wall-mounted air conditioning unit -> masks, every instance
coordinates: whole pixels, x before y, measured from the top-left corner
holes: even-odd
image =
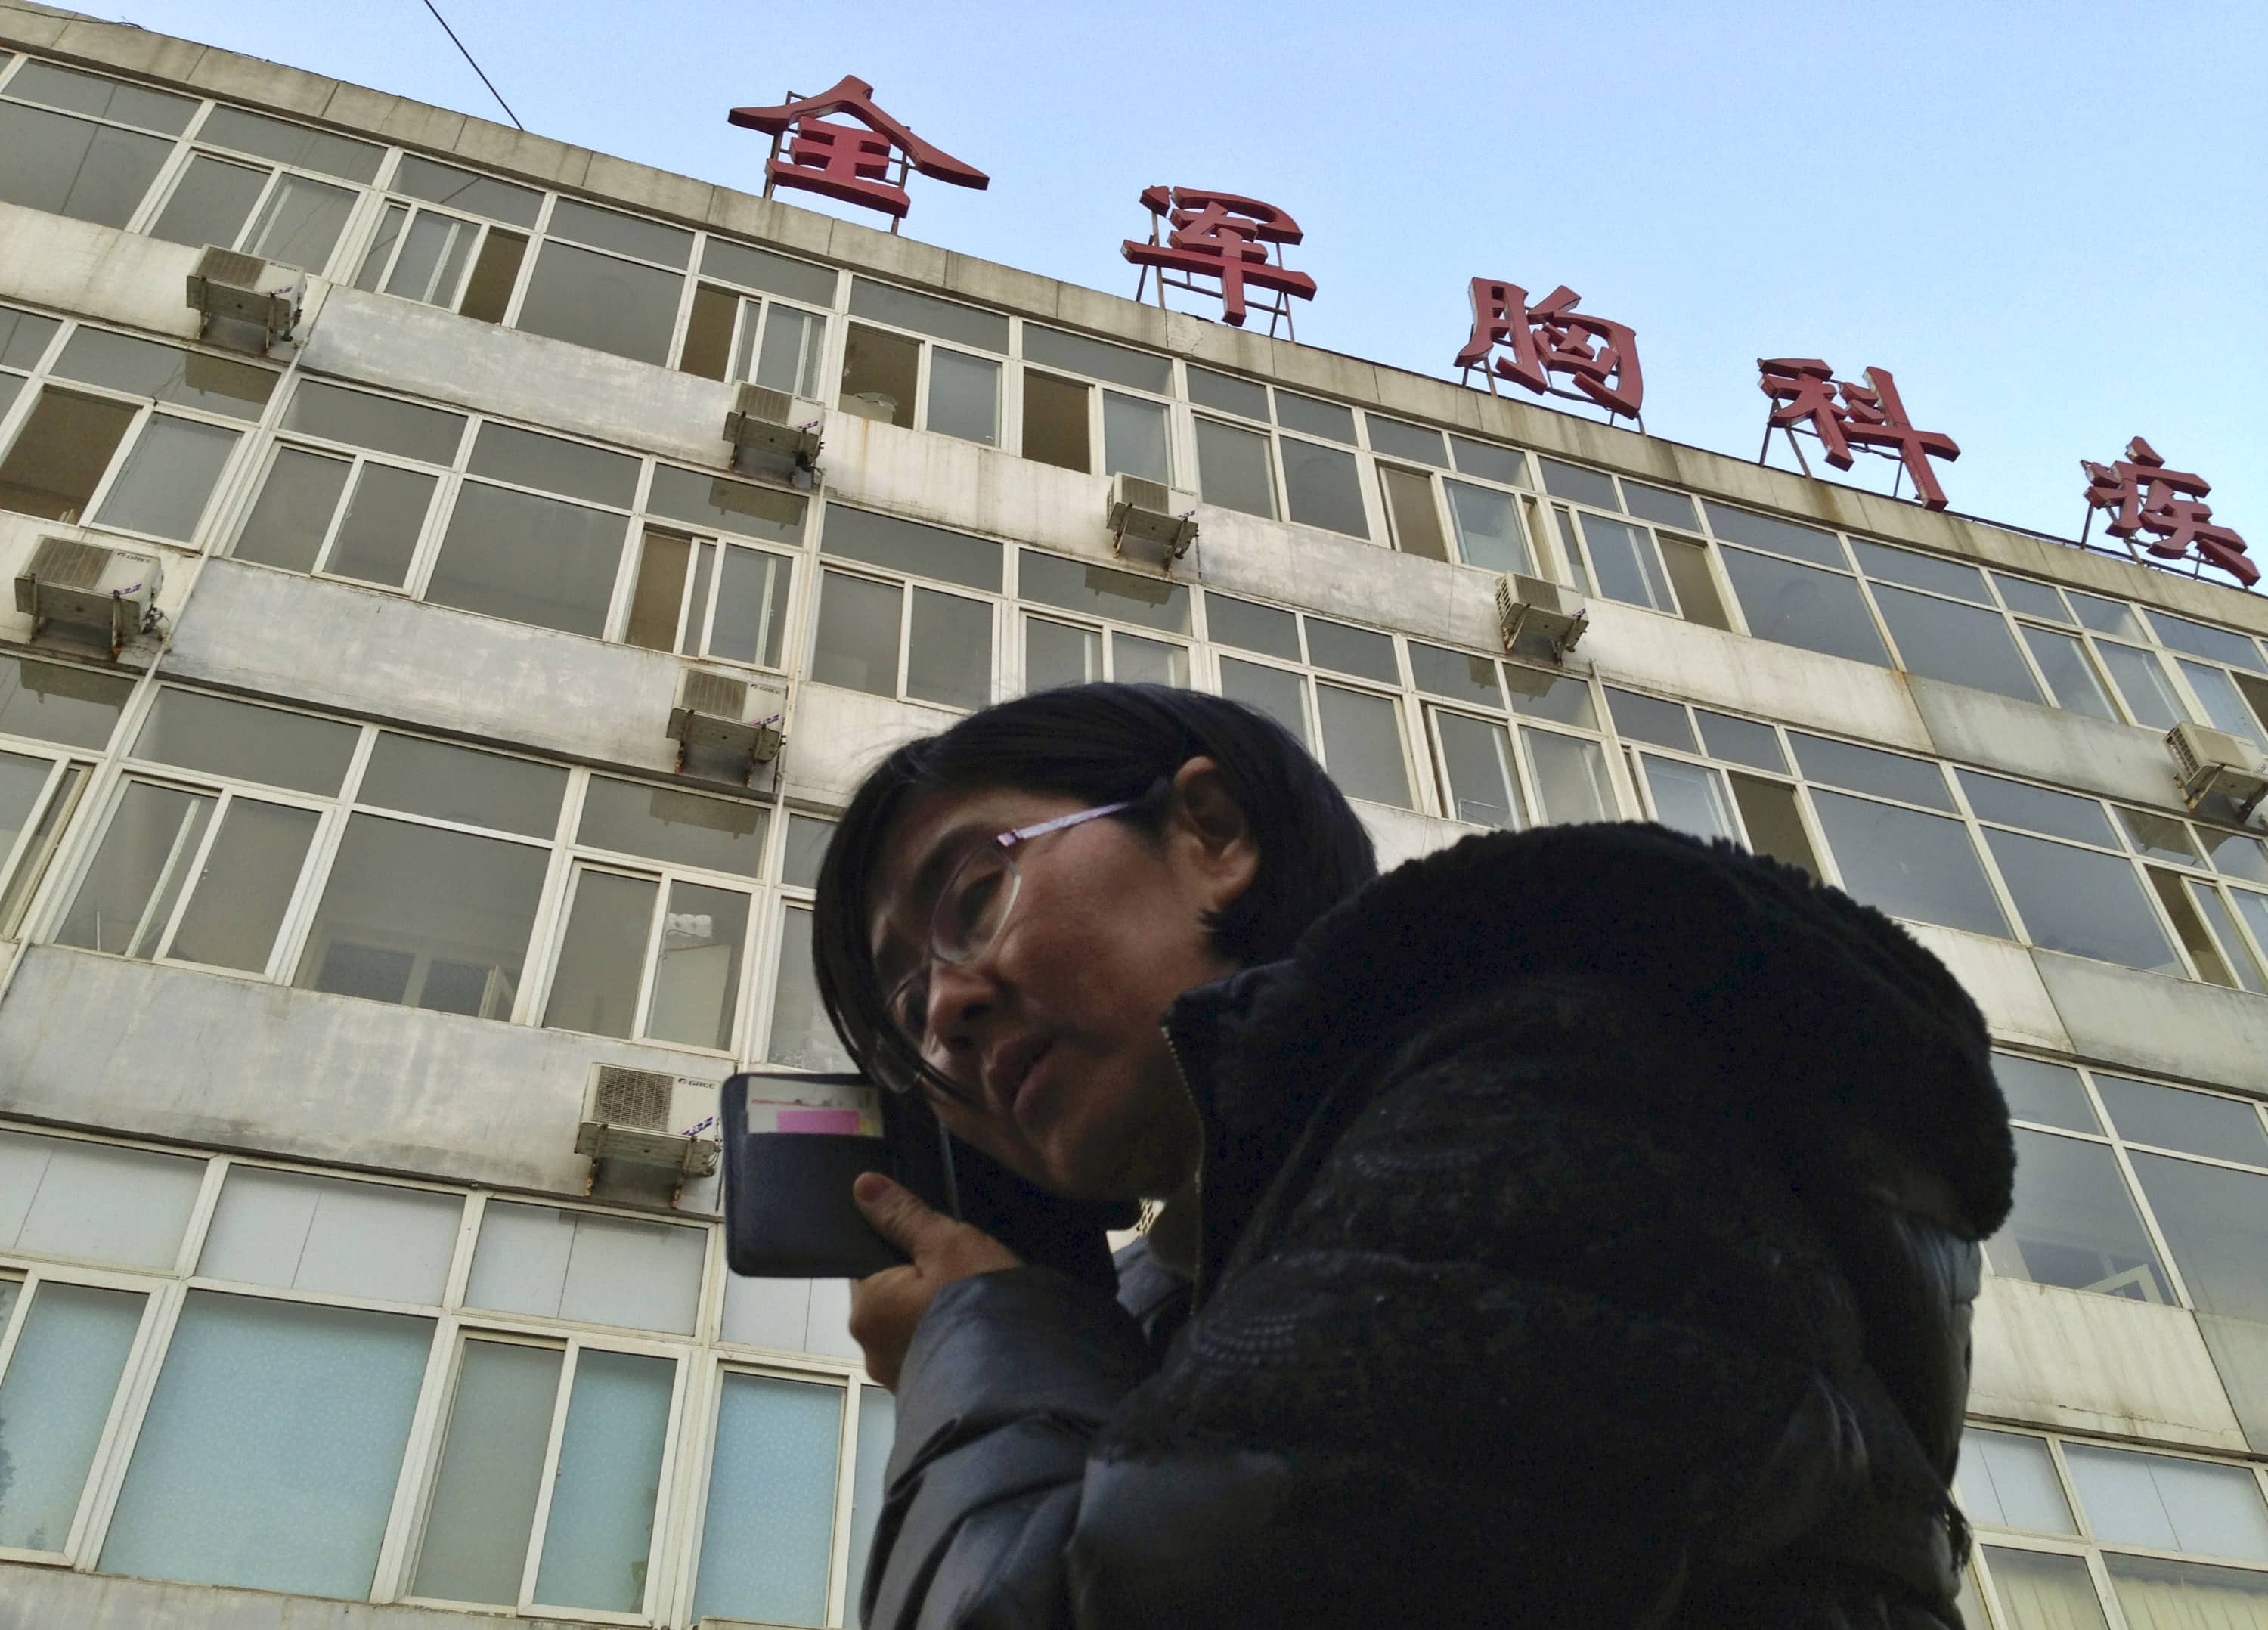
[[[1132,552],[1162,563],[1181,557],[1195,542],[1198,529],[1195,513],[1197,500],[1194,494],[1176,490],[1152,480],[1123,472],[1112,475],[1106,512],[1106,526],[1112,537],[1115,553],[1128,555],[1130,541],[1135,547]]]
[[[609,1064],[597,1063],[590,1067],[575,1145],[575,1152],[600,1160],[620,1162],[674,1174],[679,1178],[708,1176],[716,1170],[720,1146],[717,1120],[719,1082]]]
[[[2230,800],[2240,821],[2245,819],[2268,792],[2268,757],[2247,741],[2232,734],[2191,723],[2181,723],[2169,729],[2165,740],[2176,763],[2182,795],[2192,810],[2206,799],[2218,794]]]
[[[1587,612],[1583,599],[1567,588],[1543,579],[1513,573],[1500,579],[1495,598],[1505,650],[1514,654],[1557,660],[1579,641],[1587,626]]]
[[[786,692],[781,682],[689,667],[681,671],[675,701],[669,714],[666,734],[680,743],[680,769],[683,768],[685,752],[693,749],[715,749],[747,760],[752,776],[754,764],[776,758],[783,743]]]
[[[759,452],[792,460],[799,468],[810,468],[823,446],[824,411],[821,404],[749,381],[739,385],[734,406],[725,419],[725,437],[736,449]]]
[[[201,315],[200,338],[224,343],[232,337],[227,323],[243,324],[241,349],[262,353],[291,334],[298,320],[305,287],[305,276],[252,255],[216,247],[205,247],[187,282],[187,305]],[[224,320],[224,326],[216,332],[215,320]],[[255,331],[260,337],[256,345],[251,342]]]
[[[33,618],[33,637],[50,623],[87,628],[107,639],[113,655],[149,622],[164,580],[163,564],[156,557],[115,549],[72,538],[48,536],[39,538],[29,562],[14,582],[16,608]]]

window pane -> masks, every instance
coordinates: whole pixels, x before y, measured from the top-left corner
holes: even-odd
[[[659,365],[666,364],[683,280],[682,276],[554,240],[542,243],[524,293],[516,326],[524,330]]]
[[[4,461],[0,461],[0,509],[67,523],[79,521],[136,411],[129,404],[85,397],[50,387],[41,392],[20,427]]]
[[[2034,944],[2181,977],[2183,970],[2147,902],[2131,864],[2124,859],[2007,831],[1987,830],[1985,837]]]
[[[836,828],[835,821],[793,812],[789,815],[782,862],[782,882],[792,887],[814,889],[826,851]]]
[[[197,100],[43,62],[27,60],[8,86],[8,94],[59,108],[85,113],[173,136],[183,132],[197,110]]]
[[[1285,428],[1330,439],[1349,446],[1357,445],[1353,412],[1343,405],[1301,395],[1278,387],[1275,391],[1277,422]]]
[[[1088,405],[1093,387],[1027,369],[1024,374],[1023,456],[1057,467],[1084,472],[1090,468]]]
[[[363,142],[223,105],[217,107],[200,129],[199,140],[365,184],[374,180],[384,150]]]
[[[1003,315],[861,278],[854,278],[849,306],[851,313],[934,336],[1001,354],[1008,351],[1009,321]]]
[[[1817,790],[1812,796],[1825,837],[1851,895],[1890,914],[2002,938],[2009,937],[2006,920],[1989,888],[1967,829],[1958,821]]]
[[[1298,662],[1301,655],[1297,620],[1292,613],[1212,593],[1206,599],[1209,635],[1213,641]]]
[[[824,1621],[835,1516],[838,1449],[844,1393],[839,1387],[729,1373],[723,1378],[693,1612],[696,1622],[709,1616],[813,1626]],[[868,1413],[862,1404],[861,1450]]]
[[[486,233],[457,309],[468,319],[501,324],[508,308],[526,247],[527,239],[518,233],[493,228]]]
[[[23,832],[52,774],[53,765],[50,760],[10,752],[0,752],[0,860],[4,860]]]
[[[1610,476],[1547,457],[1539,456],[1544,487],[1552,495],[1616,512],[1622,508]]]
[[[299,987],[490,1018],[510,1017],[546,868],[547,851],[541,848],[358,814],[350,818],[330,873],[294,983]]]
[[[1167,411],[1164,406],[1107,391],[1103,393],[1105,461],[1106,472],[1124,472],[1169,485],[1171,481]]]
[[[175,789],[137,783],[127,785],[95,857],[55,936],[57,943],[146,959],[155,955],[167,920],[185,881],[215,800]]]
[[[0,201],[116,228],[124,226],[173,150],[173,143],[16,104],[0,103]]]
[[[812,660],[812,680],[889,697],[897,696],[899,637],[902,591],[897,586],[830,571],[824,573]]]
[[[314,812],[238,797],[231,802],[196,881],[194,894],[166,953],[173,958],[254,972],[264,970],[313,838],[318,819]]]
[[[654,1039],[719,1050],[731,1046],[749,906],[747,894],[677,880],[671,887],[644,1034]]]
[[[610,1324],[688,1334],[693,1327],[706,1243],[703,1229],[493,1199],[485,1206],[466,1299],[467,1305],[583,1323]]]
[[[2073,620],[2058,590],[2052,586],[1992,572],[1989,574],[2010,609],[2029,616],[2043,617],[2061,623],[2070,623]]]
[[[589,779],[582,808],[577,841],[587,845],[752,878],[761,870],[768,812],[761,806],[595,775]]]
[[[1788,769],[1775,732],[1767,725],[1697,708],[1702,740],[1710,756],[1782,773]]]
[[[464,1344],[441,1461],[411,1589],[412,1596],[508,1605],[518,1603],[541,1482],[564,1353],[557,1349],[470,1339]]]
[[[1201,496],[1208,503],[1271,519],[1276,515],[1267,437],[1200,417],[1195,420]]]
[[[421,210],[417,214],[386,284],[385,292],[430,305],[453,306],[465,263],[480,232],[477,224]]]
[[[917,587],[913,590],[905,693],[910,697],[968,709],[983,708],[991,698],[991,608],[989,603]]]
[[[1606,597],[1663,611],[1675,611],[1675,606],[1650,535],[1626,523],[1587,513],[1581,516],[1581,526],[1589,550],[1598,592]]]
[[[1440,745],[1445,811],[1455,820],[1513,830],[1523,825],[1516,775],[1511,763],[1510,734],[1505,726],[1446,712],[1433,713]]]
[[[1955,772],[1978,818],[2113,849],[2118,845],[2102,806],[2095,800],[1963,770]]]
[[[1656,539],[1669,580],[1673,586],[1681,614],[1689,621],[1729,631],[1732,626],[1715,582],[1710,574],[1706,546],[1697,541],[1661,534]]]
[[[284,428],[431,464],[446,466],[453,462],[466,422],[463,416],[365,392],[349,390],[314,380],[303,380],[292,395],[284,417]],[[483,450],[491,460],[500,456],[494,439],[483,434]],[[523,478],[512,468],[500,468],[491,471],[508,479]]]
[[[2145,614],[2162,645],[2255,673],[2268,673],[2252,640],[2243,634],[2200,623],[2157,608],[2148,608]]]
[[[205,1170],[204,1160],[0,1130],[0,1247],[29,1255],[66,1257],[121,1266],[172,1270]]]
[[[345,460],[324,457],[287,447],[279,449],[252,513],[239,536],[232,554],[238,558],[300,572],[311,572],[352,467]]]
[[[1277,721],[1305,745],[1309,743],[1302,697],[1305,682],[1297,674],[1223,656],[1219,660],[1222,695],[1255,707]]]
[[[628,1038],[632,1034],[659,887],[654,881],[581,868],[577,874],[573,898],[543,1020],[546,1026]]]
[[[1871,579],[1900,584],[1992,608],[1993,602],[1984,586],[1983,573],[1976,567],[1941,557],[1885,546],[1854,537],[1851,544],[1861,570]]]
[[[849,324],[839,405],[846,411],[908,429],[913,428],[921,344],[918,341],[855,323]]]
[[[1802,772],[1814,781],[1901,800],[1950,813],[1955,808],[1940,767],[1933,763],[1790,731],[1790,738]]]
[[[2105,639],[2095,643],[2095,649],[2110,675],[2128,710],[2138,723],[2163,730],[2186,719],[2186,712],[2175,696],[2171,683],[2156,654]]]
[[[2062,1534],[2076,1531],[2044,1439],[1970,1427],[1962,1436],[1955,1487],[1967,1516],[1975,1523]]]
[[[148,228],[149,235],[171,242],[191,246],[214,245],[232,248],[269,180],[270,172],[226,162],[200,153],[194,155],[157,220]]]
[[[2174,1298],[2109,1147],[2019,1127],[2014,1132],[2018,1158],[2014,1208],[2005,1226],[1984,1246],[1988,1267],[2007,1277],[2170,1306]]]
[[[1545,823],[1568,823],[1615,819],[1616,808],[1602,749],[1596,741],[1524,728],[1521,732],[1529,759],[1539,803],[1539,819]]]
[[[828,507],[821,547],[824,552],[995,593],[1003,587],[1003,550],[997,542],[889,515],[836,505]]]
[[[1189,397],[1193,402],[1265,423],[1270,419],[1269,402],[1264,386],[1191,365],[1187,369]]]
[[[1992,1070],[2014,1117],[2052,1126],[2092,1132],[2102,1130],[2076,1072],[2067,1066],[1995,1051],[1992,1056]]]
[[[1616,730],[1625,737],[1689,751],[1699,751],[1685,708],[1677,704],[1609,686],[1606,692]]]
[[[1391,684],[1399,682],[1399,672],[1390,636],[1331,622],[1310,616],[1306,621],[1310,660],[1317,667]]]
[[[2176,660],[2213,726],[2252,743],[2257,749],[2268,753],[2268,734],[2239,693],[2228,672],[2184,659]]]
[[[1114,631],[1110,636],[1113,680],[1121,683],[1154,683],[1185,689],[1189,683],[1189,653],[1185,647]]]
[[[2201,866],[2205,863],[2186,824],[2177,819],[2120,807],[2116,811],[2133,848],[2145,858],[2174,860],[2187,866]]]
[[[2098,1538],[2162,1549],[2268,1562],[2268,1512],[2249,1469],[2067,1442],[2064,1456],[2092,1530]]]
[[[1629,513],[1642,519],[1688,531],[1697,531],[1700,526],[1692,498],[1686,494],[1645,484],[1624,477],[1620,483]]]
[[[394,181],[394,190],[430,202],[445,204],[475,214],[529,228],[534,226],[542,195],[534,190],[405,153]]]
[[[1426,645],[1414,640],[1407,642],[1413,679],[1418,690],[1439,696],[1501,710],[1505,705],[1494,661],[1487,658]]]
[[[1027,360],[1161,395],[1170,393],[1172,369],[1170,358],[1044,327],[1027,321],[1022,332],[1023,353]]]
[[[2029,702],[2042,701],[2038,687],[2021,661],[2001,614],[1877,584],[1874,593],[1909,671],[1949,682],[1990,690]]]
[[[170,1345],[99,1559],[104,1572],[354,1599],[368,1597],[431,1339],[431,1319],[192,1290]]]
[[[134,756],[313,793],[333,794],[339,790],[360,730],[352,725],[167,686],[160,690],[132,749]]]
[[[473,474],[625,509],[632,503],[639,474],[637,460],[630,456],[491,422],[482,426],[468,464]]]
[[[357,200],[357,195],[346,189],[288,173],[281,176],[253,225],[243,247],[247,252],[284,265],[321,271],[327,264]]]
[[[150,419],[95,519],[97,524],[187,542],[195,535],[222,470],[239,439],[235,431],[160,415]]]
[[[1102,640],[1101,632],[1028,616],[1025,620],[1025,675],[1027,692],[1064,685],[1093,682],[1103,678]]]
[[[561,767],[383,731],[379,738],[358,789],[359,802],[547,838],[554,835],[566,783],[566,771]]]
[[[1981,1548],[1991,1567],[1993,1592],[2008,1630],[2107,1630],[2107,1622],[2084,1558],[1992,1546]]]
[[[1739,842],[1740,835],[1721,773],[1709,767],[1645,755],[1644,763],[1659,822],[1668,827],[1705,839],[1719,837]]]
[[[462,1197],[379,1184],[239,1165],[231,1168],[196,1271],[204,1277],[401,1302],[438,1303],[446,1280],[463,1211]]]
[[[876,1385],[861,1385],[859,1400],[845,1602],[855,1604],[860,1600],[865,1570],[887,1489],[887,1469],[895,1435],[895,1399],[887,1390]]]
[[[625,537],[623,517],[581,505],[468,482],[460,490],[425,593],[429,601],[501,618],[595,638],[602,635]]]
[[[260,418],[278,377],[277,372],[205,352],[195,352],[103,329],[82,327],[70,338],[54,367],[58,374],[134,395],[248,421]]]
[[[807,399],[820,395],[820,365],[824,345],[826,319],[775,303],[770,306],[764,325],[761,351],[751,376],[756,383]]]
[[[2114,719],[2117,717],[2080,642],[2075,637],[2022,623],[2021,633],[2045,679],[2057,705],[2099,718]]]
[[[1436,560],[1448,560],[1448,549],[1428,475],[1380,463],[1377,469],[1387,507],[1393,542],[1403,552]],[[1505,499],[1503,507],[1509,512],[1511,503]]]
[[[1413,806],[1395,703],[1388,698],[1321,682],[1317,687],[1318,709],[1326,763],[1331,777],[1348,795],[1405,808]]]
[[[1582,679],[1509,662],[1503,667],[1513,711],[1528,717],[1587,728],[1597,728],[1596,712],[1588,683]]]
[[[646,507],[650,513],[690,521],[705,527],[786,542],[799,542],[807,505],[802,496],[664,464],[656,466]]]
[[[990,446],[998,445],[998,404],[1001,366],[997,361],[970,357],[939,346],[932,350],[927,429]]]
[[[1019,555],[1019,598],[1184,635],[1190,631],[1189,592],[1184,585],[1024,549]]]
[[[432,476],[368,462],[363,468],[324,567],[331,573],[393,587],[400,587],[405,580],[438,482]]]
[[[1785,784],[1735,772],[1729,774],[1732,791],[1753,851],[1799,867],[1817,881],[1824,879],[1809,837],[1803,825],[1793,787]]]
[[[2268,883],[2268,847],[2259,840],[2245,835],[2205,828],[2202,833],[2213,867],[2223,874],[2256,882]]]
[[[731,365],[733,330],[744,303],[738,296],[705,282],[696,285],[677,365],[680,371],[721,381],[726,380]],[[757,306],[751,301],[748,313],[752,340]]]
[[[539,1604],[639,1612],[647,1595],[648,1565],[675,1368],[674,1360],[585,1349],[578,1353],[534,1595]]]
[[[1892,666],[1855,581],[1840,574],[1823,572],[1735,549],[1722,550],[1722,559],[1751,631],[1757,637],[1887,667]]]
[[[2205,1311],[2268,1323],[2268,1176],[2137,1152],[2132,1157],[2136,1173],[2187,1284],[2192,1302]]]
[[[142,1317],[146,1297],[134,1293],[48,1281],[37,1288],[0,1386],[0,1463],[9,1470],[0,1506],[0,1546],[59,1553],[65,1547],[99,1442]],[[0,1302],[0,1328],[6,1326],[5,1304]]]
[[[806,910],[790,908],[782,910],[774,961],[776,971],[767,1061],[790,1068],[817,1071],[838,1071],[850,1068],[849,1058],[819,1001],[811,941],[813,913]]]
[[[1285,436],[1280,442],[1291,520],[1336,532],[1366,538],[1369,535],[1354,454]]]
[[[2268,1166],[2268,1131],[2264,1131],[2258,1110],[2250,1103],[2159,1086],[2096,1072],[2096,1084],[2117,1130],[2128,1140],[2219,1159]]]
[[[1847,568],[1848,563],[1834,534],[1820,529],[1705,501],[1702,504],[1712,531],[1719,539],[1823,565]]]
[[[2268,1574],[2166,1560],[2106,1553],[2106,1566],[2128,1625],[2147,1630],[2198,1627],[2202,1630],[2256,1630],[2268,1623]]]

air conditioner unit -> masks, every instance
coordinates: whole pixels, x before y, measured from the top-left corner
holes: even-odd
[[[668,718],[666,734],[681,744],[680,768],[685,749],[703,747],[747,758],[751,765],[775,758],[783,744],[786,693],[781,683],[689,667],[681,671],[676,697]]]
[[[2188,806],[2194,810],[2206,797],[2225,796],[2235,807],[2238,820],[2245,819],[2268,792],[2268,761],[2258,749],[2235,734],[2191,723],[2181,723],[2169,729],[2165,740],[2176,763],[2180,789]]]
[[[1197,536],[1195,495],[1176,490],[1153,480],[1119,471],[1111,476],[1105,523],[1113,538],[1114,551],[1124,556],[1130,538],[1140,546],[1139,552],[1154,557],[1160,564],[1183,556]]]
[[[201,314],[200,339],[207,337],[216,318],[242,323],[260,331],[259,346],[243,348],[262,352],[291,336],[298,321],[305,284],[304,276],[249,254],[215,247],[205,247],[187,282],[187,305]]]
[[[1500,630],[1506,652],[1533,657],[1544,656],[1557,661],[1579,641],[1587,626],[1587,612],[1582,598],[1565,587],[1542,579],[1512,572],[1499,581],[1496,597]]]
[[[29,563],[15,579],[16,609],[33,617],[34,637],[48,622],[92,627],[106,636],[113,655],[149,620],[163,583],[163,564],[156,557],[114,549],[73,538],[48,536],[39,538]]]
[[[725,436],[737,450],[750,450],[790,458],[800,468],[810,468],[821,449],[824,411],[820,404],[751,382],[739,385],[734,407],[725,419]]]
[[[716,1170],[720,1146],[717,1120],[719,1082],[604,1063],[595,1063],[590,1067],[574,1150],[597,1160],[612,1160],[671,1171],[681,1176],[706,1176]]]

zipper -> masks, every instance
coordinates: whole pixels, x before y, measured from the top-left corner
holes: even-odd
[[[1199,1129],[1199,1147],[1197,1169],[1192,1181],[1193,1236],[1196,1243],[1192,1269],[1191,1309],[1202,1305],[1205,1287],[1206,1243],[1204,1230],[1204,1185],[1211,1140],[1206,1132],[1204,1115],[1169,1023],[1161,1022],[1160,1026],[1174,1073]]]

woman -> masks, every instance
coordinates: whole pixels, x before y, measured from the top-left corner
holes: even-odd
[[[859,1180],[860,1206],[913,1259],[856,1287],[851,1329],[898,1401],[898,1434],[862,1608],[866,1626],[1949,1626],[1966,1533],[1951,1503],[1979,1251],[2008,1206],[2014,1154],[1978,1011],[1939,963],[1886,918],[1789,867],[1642,825],[1570,827],[1474,837],[1380,878],[1357,818],[1297,741],[1226,699],[1145,687],[1086,686],[1008,702],[893,753],[861,785],[835,837],[819,884],[816,955],[826,1007],[861,1067],[897,1090],[895,1134],[918,1146],[925,1104],[984,1182],[986,1230],[946,1218],[877,1176]],[[1138,1199],[1167,1202],[1112,1297],[1098,1242],[1102,1222]]]

